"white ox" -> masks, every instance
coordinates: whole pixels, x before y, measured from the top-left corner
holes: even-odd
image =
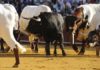
[[[50,8],[46,5],[41,5],[37,6],[33,5],[29,5],[27,6],[22,10],[19,22],[20,26],[20,31],[27,34],[27,32],[25,32],[26,27],[27,27],[29,22],[31,18],[39,16],[41,12],[52,12]],[[30,44],[32,44],[34,39],[36,39],[38,38],[34,35],[30,34],[29,39]],[[39,18],[38,21],[41,21]],[[24,18],[29,18],[27,19]]]
[[[80,5],[78,8],[82,7],[83,9],[84,19],[87,15],[88,16],[87,20],[88,18],[88,24],[90,27],[91,25],[90,30],[98,29],[95,27],[99,27],[97,26],[100,25],[100,4],[87,4],[83,5]]]
[[[31,20],[32,17],[36,17],[40,15],[41,12],[52,12],[50,8],[48,6],[44,5],[35,6],[33,5],[29,5],[27,6],[22,10],[19,23],[20,23],[20,30],[23,31],[25,30],[28,25],[28,24],[30,20],[24,18],[30,18]]]
[[[17,28],[16,24],[17,26],[18,24],[18,22],[19,18],[16,10],[13,5],[9,4],[0,4],[0,37],[4,39],[4,40],[10,48],[14,51],[16,62],[14,65],[14,67],[18,66],[19,62],[19,59],[17,45],[22,51],[23,52],[27,50],[15,40],[13,33],[14,28],[16,27]]]
[[[82,54],[83,55],[85,51],[85,48],[84,48],[86,44],[86,41],[88,37],[89,32],[94,31],[92,30],[99,29],[97,28],[99,24],[100,26],[100,4],[83,4],[85,5],[81,5],[76,8],[72,16],[69,16],[69,19],[67,16],[66,20],[67,18],[67,22],[65,22],[69,24],[66,24],[67,28],[72,31],[72,41],[73,49],[77,52],[78,52],[78,48],[75,44],[75,40],[73,39],[76,39],[80,41],[82,41],[82,48],[80,50],[79,54]],[[89,29],[88,27],[89,25]]]
[[[79,34],[80,35],[79,38],[83,37],[82,35],[84,35],[85,36],[85,39],[87,37],[90,31],[93,31],[93,30],[98,29],[99,24],[100,25],[100,4],[85,4],[85,5],[80,5],[78,8],[83,8],[83,15],[84,15],[84,18],[87,16],[88,17],[87,20],[88,20],[88,23],[87,24],[89,26],[89,29],[88,30],[84,30],[84,34],[81,34],[82,32],[80,32],[80,34]],[[81,35],[80,34],[81,34]],[[92,45],[91,46],[92,46]]]

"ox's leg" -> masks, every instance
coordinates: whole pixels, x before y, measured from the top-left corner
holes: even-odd
[[[15,63],[13,67],[18,67],[20,60],[19,62],[19,57],[17,45],[21,50],[22,48],[22,52],[24,49],[27,50],[15,40],[13,33],[13,29],[11,29],[5,28],[4,32],[2,36],[3,39],[7,44],[14,52],[15,58]]]
[[[19,59],[18,48],[17,47],[13,49],[15,57],[16,62],[15,63],[13,66],[14,67],[18,67],[19,63],[20,65]]]
[[[4,39],[8,46],[12,49],[13,49],[15,57],[15,63],[13,67],[18,67],[19,63],[19,59],[18,48],[17,49],[16,45],[13,40],[8,34],[7,36],[9,37],[4,37]]]
[[[80,52],[78,50],[78,48],[76,44],[72,44],[72,47],[76,53]]]
[[[31,50],[34,51],[34,43],[32,43],[34,42],[30,43]]]
[[[79,53],[77,45],[75,43],[75,33],[72,33],[72,46],[73,50],[77,53],[78,51]]]
[[[79,53],[77,54],[81,55],[84,55],[85,51],[85,45],[86,41],[84,39],[82,42],[82,47]]]
[[[5,52],[7,52],[11,49],[10,48],[8,45],[7,48],[6,47]]]
[[[46,56],[50,56],[50,42],[46,42],[45,50],[46,52]]]
[[[59,39],[60,48],[62,51],[62,55],[65,56],[66,56],[66,54],[64,50],[64,43],[63,45],[64,39],[62,32],[61,35],[60,33],[58,37]]]
[[[1,44],[1,52],[4,52],[4,45],[3,44],[4,42],[2,38],[0,42]]]

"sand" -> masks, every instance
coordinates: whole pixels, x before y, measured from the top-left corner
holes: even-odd
[[[27,52],[24,54],[20,54],[20,64],[18,68],[12,68],[12,64],[13,65],[15,61],[12,53],[11,52],[7,53],[0,53],[0,70],[100,70],[100,57],[96,57],[95,52],[95,48],[87,48],[85,54],[86,55],[81,56],[76,54],[72,49],[70,46],[66,46],[65,50],[67,54],[68,55],[64,57],[61,55],[61,51],[58,47],[58,55],[56,58],[53,54],[53,47],[51,47],[51,55],[50,57],[46,57],[45,54],[43,45],[42,48],[40,44],[39,47],[39,53],[37,53],[37,54],[31,51],[29,47],[26,46],[30,46],[28,45],[24,45],[27,47]]]

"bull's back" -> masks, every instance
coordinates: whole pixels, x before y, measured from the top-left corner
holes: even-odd
[[[42,17],[43,15],[44,17],[43,18],[46,20],[42,22],[44,27],[45,27],[47,31],[45,32],[47,32],[51,33],[49,32],[53,33],[51,32],[57,33],[61,32],[63,29],[64,22],[63,18],[60,14],[56,13],[51,13],[47,12],[43,13]],[[45,23],[45,24],[44,25],[44,23]]]

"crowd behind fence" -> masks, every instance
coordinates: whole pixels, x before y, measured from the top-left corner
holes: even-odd
[[[17,10],[20,16],[20,14],[23,8],[27,5],[37,5],[44,4],[50,6],[50,7],[54,12],[58,12],[62,14],[63,15],[69,14],[73,13],[74,8],[82,4],[91,3],[100,3],[100,0],[0,0],[0,3],[9,3],[14,5]]]
[[[14,5],[19,15],[20,15],[21,12],[24,7],[28,5],[37,5],[44,4],[49,6],[53,11],[54,12],[58,12],[62,14],[64,16],[68,14],[72,14],[75,8],[80,5],[82,4],[91,3],[100,3],[100,0],[0,0],[1,5],[2,4],[6,3],[10,3],[10,4]],[[26,40],[26,38],[25,37],[27,36],[23,36],[25,39],[25,42]],[[70,36],[68,40],[68,38],[67,37],[68,41],[70,40]],[[68,34],[69,37],[70,35]]]

